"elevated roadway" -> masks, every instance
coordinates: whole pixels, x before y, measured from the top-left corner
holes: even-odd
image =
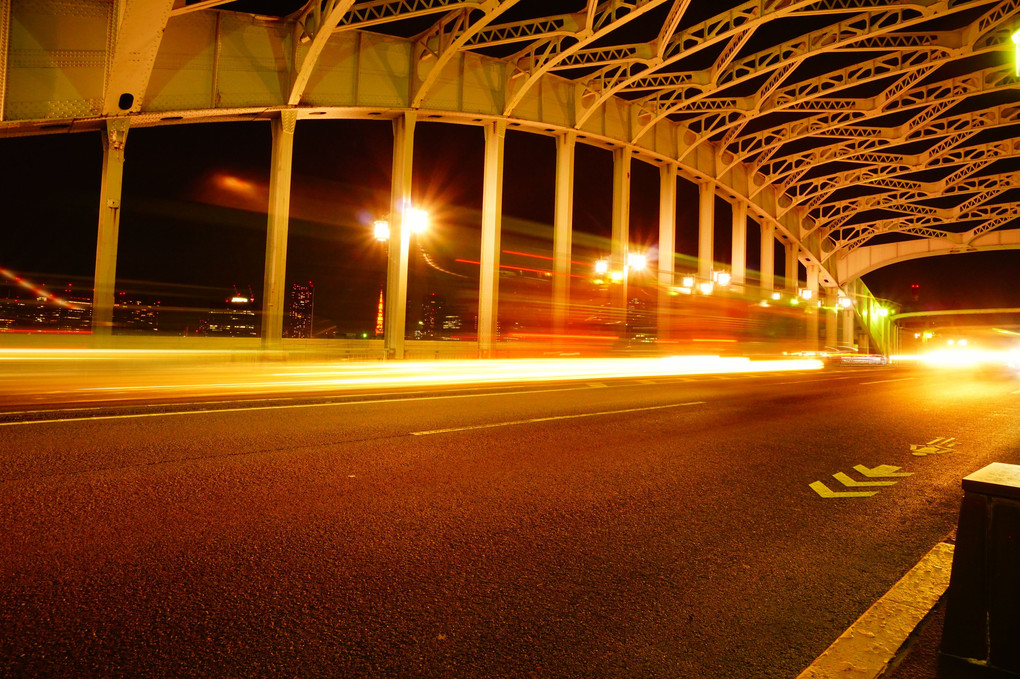
[[[1013,35],[1020,6],[1016,0],[760,0],[700,4],[686,0],[527,1],[511,0],[315,0],[278,4],[273,16],[259,2],[102,0],[79,2],[11,0],[0,6],[0,136],[100,131],[105,149],[95,281],[94,332],[101,338],[111,331],[124,150],[131,128],[203,121],[266,120],[273,126],[272,187],[268,209],[263,341],[270,348],[280,341],[292,145],[304,119],[381,118],[394,121],[394,155],[385,348],[388,356],[403,356],[407,247],[403,213],[409,199],[415,124],[426,119],[482,127],[485,151],[478,352],[485,357],[495,350],[497,313],[503,143],[508,128],[557,137],[554,302],[568,309],[574,145],[596,144],[614,152],[612,269],[623,271],[628,253],[630,163],[636,158],[661,168],[660,253],[675,253],[677,177],[700,184],[698,278],[705,283],[724,268],[738,286],[746,283],[747,216],[759,223],[763,256],[756,284],[765,298],[776,288],[772,246],[777,238],[786,246],[782,288],[793,295],[805,290],[833,310],[842,296],[854,311],[856,327],[837,340],[850,345],[863,339],[884,348],[858,277],[875,268],[913,257],[1016,247],[1017,82]],[[733,259],[718,263],[712,252],[714,196],[733,203]],[[676,283],[674,258],[665,254],[656,267],[663,304]],[[833,330],[820,337],[818,314],[810,313],[806,333],[810,342],[832,344]]]

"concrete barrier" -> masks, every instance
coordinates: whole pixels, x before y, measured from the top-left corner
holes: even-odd
[[[1020,676],[1020,465],[993,463],[966,477],[962,483],[965,493],[961,508],[941,648],[942,664],[967,666],[975,670],[983,670],[979,676]]]

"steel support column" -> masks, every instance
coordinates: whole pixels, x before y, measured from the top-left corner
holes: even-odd
[[[571,273],[572,225],[576,132],[571,131],[556,138],[556,177],[554,223],[554,258],[553,303],[554,330],[556,334],[564,334],[569,314]]]
[[[714,223],[715,185],[710,182],[702,182],[699,186],[699,238],[698,261],[698,277],[703,281],[711,281],[713,268],[714,254]]]
[[[386,358],[404,359],[410,229],[405,223],[405,216],[411,205],[411,189],[414,133],[417,113],[413,111],[405,111],[393,120],[393,131],[394,145],[393,152],[390,207],[386,294],[384,302],[384,344]]]
[[[293,154],[293,146],[297,115],[296,110],[284,110],[271,120],[272,136],[272,153],[269,191],[268,218],[262,307],[261,340],[262,349],[279,349],[282,337],[290,195]]]
[[[785,267],[784,288],[789,294],[793,295],[797,294],[799,274],[798,267],[798,247],[796,243],[788,241],[785,244]]]
[[[659,235],[658,240],[658,286],[657,309],[657,335],[659,339],[667,339],[670,334],[671,291],[674,284],[676,213],[677,179],[677,167],[669,162],[660,167]]]
[[[819,292],[818,288],[819,268],[817,264],[809,263],[806,267],[806,289],[811,293],[806,302],[807,319],[806,326],[807,350],[817,350],[819,343]]]
[[[732,232],[731,283],[735,286],[744,287],[746,275],[747,227],[747,204],[738,200],[732,205]]]
[[[480,358],[488,358],[492,356],[493,340],[497,333],[497,320],[501,226],[503,165],[506,125],[505,119],[485,124],[485,148],[483,190],[478,323],[478,341]]]
[[[630,187],[632,152],[629,147],[614,149],[613,158],[612,234],[610,268],[612,275],[618,272],[622,275],[621,284],[612,286],[613,294],[613,307],[623,311],[625,322],[628,307],[627,296],[628,279],[627,262],[629,247],[629,229]]]
[[[102,132],[103,155],[102,177],[91,323],[92,333],[97,343],[102,344],[112,333],[115,296],[116,266],[126,137],[129,129],[129,118],[114,118],[107,120],[106,129]]]
[[[775,225],[763,221],[760,226],[761,237],[760,258],[760,287],[762,296],[768,298],[774,291],[774,284],[775,252],[774,248],[775,234]]]

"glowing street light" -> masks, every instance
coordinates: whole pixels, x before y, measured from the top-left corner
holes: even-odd
[[[731,281],[731,273],[724,271],[713,272],[712,278],[714,282],[723,287],[728,287]]]
[[[802,300],[808,301],[812,299],[813,295],[813,291],[809,288],[801,288],[799,291],[799,295]]]
[[[643,271],[647,266],[647,256],[643,254],[633,253],[628,253],[627,258],[627,264],[628,268],[637,271]]]
[[[427,212],[421,209],[413,208],[408,208],[405,212],[404,218],[405,222],[412,233],[419,234],[423,233],[427,230],[429,223],[429,216]]]
[[[415,208],[407,208],[404,213],[404,223],[412,234],[422,234],[427,230],[429,223],[429,216],[427,212],[423,210]],[[385,242],[389,240],[391,234],[388,220],[377,220],[373,222],[373,231],[376,241]]]
[[[601,275],[605,275],[609,270],[609,261],[605,259],[600,259],[595,262],[594,269],[596,274]]]
[[[843,296],[839,298],[838,303],[839,306],[844,309],[850,308],[852,304],[851,298]]]
[[[688,275],[682,278],[682,288],[693,289],[695,285],[695,277]]]

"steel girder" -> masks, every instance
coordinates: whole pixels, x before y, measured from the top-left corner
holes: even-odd
[[[583,0],[555,3],[560,13],[542,11],[542,3],[513,0],[311,0],[288,17],[244,13],[244,3],[221,0],[4,0],[0,4],[0,136],[100,128],[106,118],[129,117],[133,127],[180,121],[259,117],[289,107],[302,116],[391,116],[403,109],[420,109],[445,120],[474,123],[499,117],[540,133],[573,134],[588,143],[626,145],[646,161],[675,163],[689,179],[713,181],[727,199],[747,202],[755,218],[772,222],[808,261],[823,265],[823,282],[847,282],[860,269],[843,263],[861,255],[876,236],[980,247],[1011,223],[1017,207],[1006,194],[1017,185],[1008,163],[1017,159],[1020,100],[1009,38],[1020,15],[1020,0],[721,0],[714,15],[692,0]],[[932,205],[931,198],[960,197],[956,206]]]

